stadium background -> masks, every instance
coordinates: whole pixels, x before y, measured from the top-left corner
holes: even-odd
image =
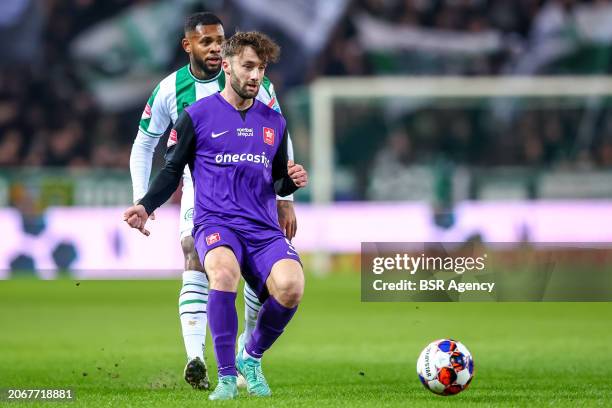
[[[304,255],[310,284],[302,315],[269,359],[276,375],[293,368],[284,360],[295,357],[314,373],[327,368],[338,377],[317,396],[309,395],[310,386],[321,386],[313,373],[282,379],[279,394],[288,399],[294,389],[305,404],[401,404],[408,396],[422,405],[435,404],[413,379],[412,366],[420,348],[436,337],[457,336],[474,350],[481,380],[465,397],[470,405],[529,405],[537,393],[544,403],[598,405],[610,397],[604,381],[610,374],[610,304],[552,305],[366,305],[359,303],[359,250],[361,241],[463,241],[477,237],[486,242],[594,242],[604,246],[612,241],[612,128],[609,75],[612,65],[612,1],[359,0],[307,1],[255,0],[166,1],[6,0],[0,6],[0,278],[40,277],[54,282],[17,279],[0,283],[0,321],[3,327],[0,343],[7,369],[0,371],[0,385],[71,385],[83,390],[84,402],[167,404],[189,401],[174,370],[183,359],[174,303],[183,259],[178,241],[178,192],[158,214],[148,239],[122,225],[121,214],[133,197],[128,169],[130,150],[145,101],[158,80],[188,61],[179,44],[183,17],[195,9],[215,11],[225,23],[226,32],[255,29],[268,33],[283,46],[281,61],[268,69],[288,121],[298,160],[310,170],[312,185],[297,195],[298,235],[294,242]],[[316,134],[316,87],[334,101],[323,114],[323,126],[332,126],[333,132]],[[433,96],[384,92],[403,81],[437,90]],[[31,361],[43,332],[49,351],[39,358],[51,368],[42,375]],[[102,282],[80,280],[97,279],[170,278],[166,281]],[[442,79],[457,79],[455,90],[446,95]],[[157,149],[154,173],[163,163],[161,148]],[[314,359],[303,348],[315,345],[320,354]],[[335,96],[330,89],[339,89],[359,96]],[[132,388],[125,401],[112,393]],[[597,375],[586,367],[606,362]],[[486,86],[503,90],[496,96],[487,95]],[[596,357],[585,356],[585,348],[599,350]],[[501,349],[512,353],[512,362],[504,361]],[[136,325],[125,309],[141,316]],[[354,356],[338,357],[343,348]],[[500,383],[509,384],[508,397]]]

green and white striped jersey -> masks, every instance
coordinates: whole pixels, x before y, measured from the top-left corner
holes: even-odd
[[[162,136],[170,124],[174,124],[185,108],[200,99],[211,95],[224,89],[225,85],[225,76],[222,70],[213,78],[206,80],[199,80],[190,72],[189,64],[174,72],[161,81],[154,90],[145,107],[139,125],[139,130],[151,137],[158,137]],[[256,99],[281,113],[272,83],[265,76]]]
[[[148,188],[154,151],[161,137],[170,125],[174,124],[185,108],[200,99],[211,95],[224,89],[225,85],[225,76],[222,70],[214,77],[208,80],[200,80],[191,74],[189,63],[163,79],[156,87],[147,102],[139,123],[139,131],[133,145],[130,157],[130,170],[133,187],[133,196],[135,202],[144,196]],[[273,86],[268,78],[265,76],[256,98],[270,107],[281,112]],[[190,169],[186,167],[184,173],[184,188],[192,188]],[[290,160],[294,159],[292,142],[289,135],[288,144],[288,155]],[[285,197],[276,197],[280,200],[293,200],[293,194]]]

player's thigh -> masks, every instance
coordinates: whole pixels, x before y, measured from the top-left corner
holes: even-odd
[[[237,259],[232,249],[227,246],[218,246],[208,251],[205,256],[204,265],[208,275],[211,288],[216,290],[237,291],[238,282],[240,277],[240,267]]]
[[[281,259],[274,264],[266,283],[269,293],[278,301],[286,306],[294,306],[301,300],[304,290],[305,280],[303,270],[301,264],[295,260],[291,259]],[[284,303],[290,303],[289,305]]]

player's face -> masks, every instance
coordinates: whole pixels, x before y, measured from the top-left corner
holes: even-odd
[[[209,75],[216,74],[221,69],[221,46],[225,39],[223,27],[219,24],[215,25],[198,25],[194,30],[187,33],[183,42],[183,46],[186,52],[190,54],[192,62],[196,64],[200,70]]]
[[[264,76],[266,66],[258,56],[252,47],[245,47],[242,53],[231,58],[230,65],[230,82],[233,89],[241,98],[246,99],[254,98],[258,94],[260,86]]]

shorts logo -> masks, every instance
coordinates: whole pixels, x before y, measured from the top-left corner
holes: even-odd
[[[274,129],[266,127],[264,127],[263,130],[263,138],[265,143],[269,145],[274,145],[274,141],[275,135]]]
[[[147,103],[142,114],[141,118],[143,119],[147,119],[151,118],[152,114],[152,110],[150,105]]]
[[[289,255],[298,256],[297,252],[295,248],[289,239],[285,238],[285,240],[289,248],[288,252],[287,250],[287,255]]]
[[[177,144],[178,138],[177,131],[174,129],[172,129],[169,135],[168,141],[167,143],[167,147],[170,147]]]
[[[191,209],[187,210],[184,216],[185,221],[186,220],[193,219],[194,214],[194,210],[193,208],[189,208]]]
[[[206,242],[209,246],[221,240],[220,233],[215,233],[208,235],[206,238]]]

